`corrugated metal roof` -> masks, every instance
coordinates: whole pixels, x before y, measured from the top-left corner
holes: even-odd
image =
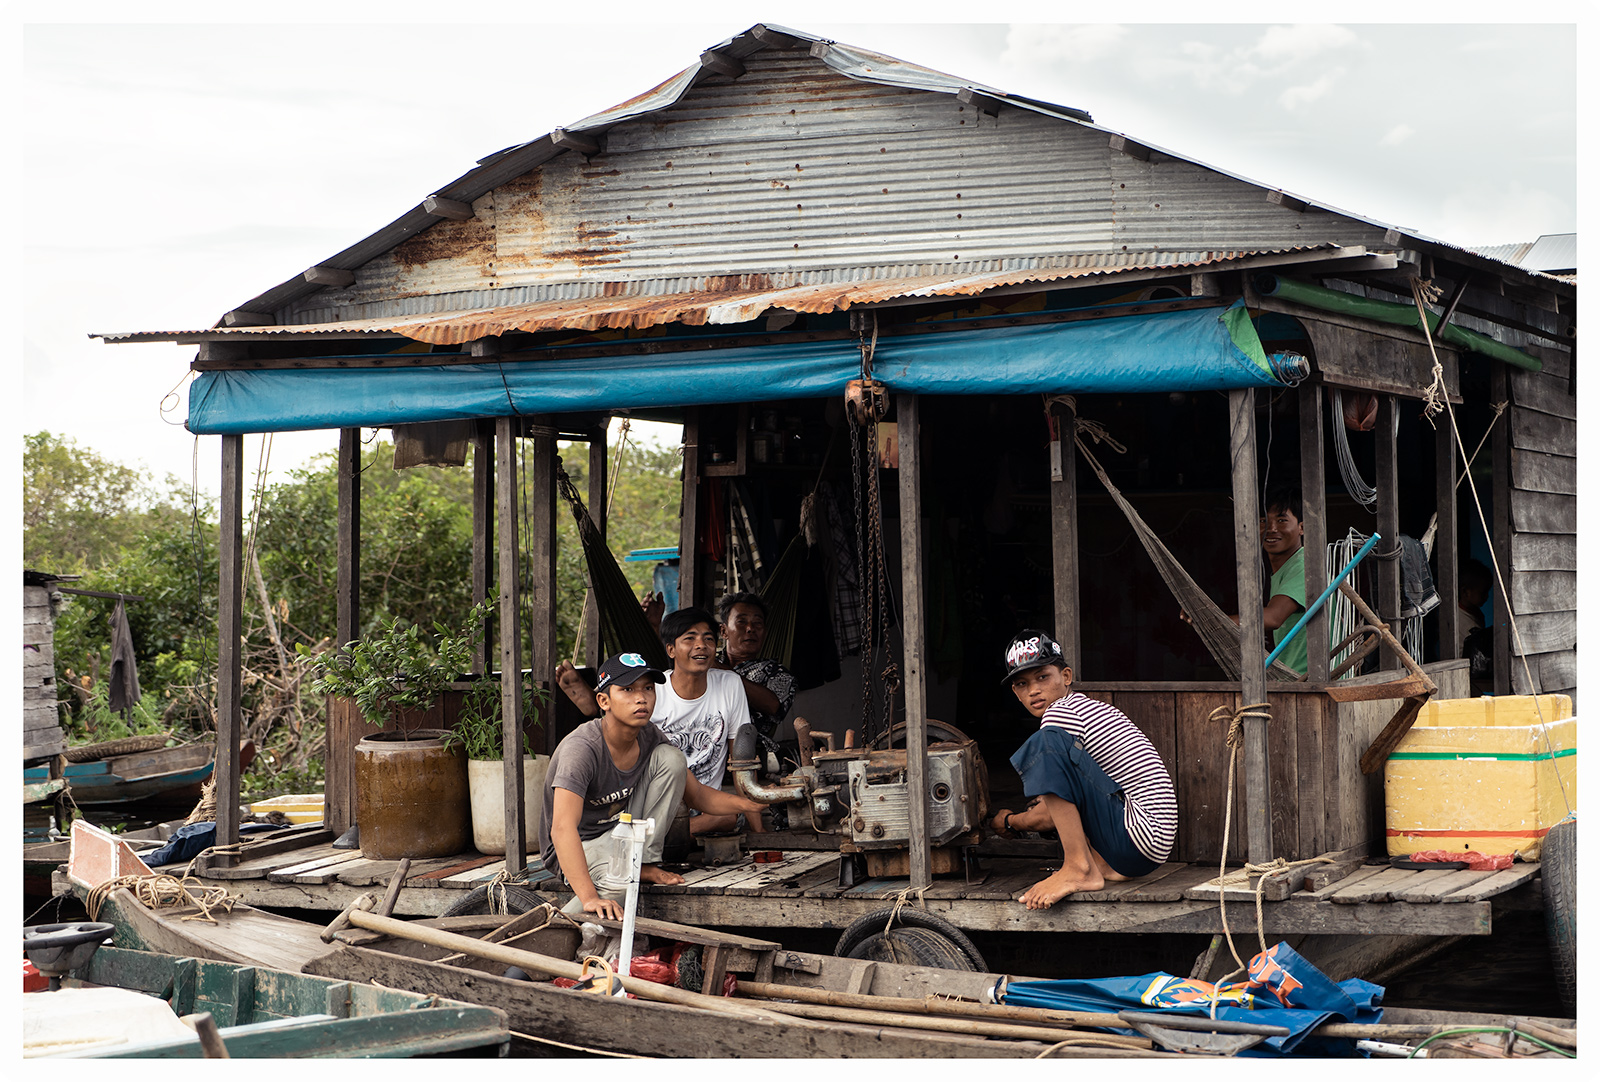
[[[1549,273],[1577,271],[1577,233],[1541,235],[1518,262],[1524,268]]]
[[[1134,266],[1161,266],[1179,270],[1256,256],[1283,255],[1306,248],[1271,253],[1231,251],[1188,254],[1180,258],[1149,253],[1121,257],[1114,267],[1097,260],[1079,266],[953,274],[934,274],[846,282],[816,283],[773,288],[770,283],[738,282],[719,283],[720,288],[665,294],[600,295],[470,310],[311,324],[95,334],[108,342],[185,341],[212,339],[267,340],[312,335],[397,335],[435,345],[454,345],[516,331],[643,329],[674,322],[695,326],[736,324],[752,321],[771,309],[813,314],[842,311],[857,306],[910,298],[976,295],[1004,287],[1095,276]]]
[[[952,188],[991,185],[988,209],[1003,221],[961,218],[944,229],[853,231],[843,202],[854,179],[847,168],[813,173],[797,198],[783,270],[831,270],[868,260],[945,268],[975,257],[1009,259],[1070,251],[1207,247],[1281,247],[1286,239],[1259,201],[1264,185],[1156,147],[1169,162],[1191,165],[1194,196],[1219,173],[1244,185],[1221,216],[1213,200],[1194,214],[1172,213],[1188,203],[1179,171],[1167,168],[1159,180],[1179,184],[1160,200],[1126,200],[1108,213],[1113,200],[1104,194],[1092,208],[1034,180],[1060,168],[1049,154],[1073,156],[1054,125],[1027,124],[1009,110],[998,118],[1016,138],[1008,185],[990,163],[964,160],[962,139],[901,126],[866,128],[866,113],[877,107],[918,109],[882,91],[884,86],[922,92],[948,111],[950,95],[972,90],[1023,110],[1108,137],[1083,111],[1011,95],[992,87],[787,28],[757,26],[710,49],[740,59],[751,69],[786,66],[801,90],[836,73],[872,89],[864,98],[832,88],[833,101],[806,114],[792,100],[794,141],[827,131],[838,140],[854,129],[884,156],[903,158],[903,172],[873,192],[911,205]],[[520,253],[510,237],[496,236],[493,259],[450,261],[444,251],[484,221],[453,222],[416,207],[389,225],[318,265],[352,271],[384,297],[382,316],[413,305],[420,294],[444,294],[447,307],[466,308],[470,296],[588,278],[611,281],[738,272],[738,246],[772,242],[773,183],[796,186],[774,174],[792,145],[781,139],[740,144],[753,155],[744,166],[700,184],[684,164],[714,156],[720,148],[684,146],[673,160],[676,173],[653,177],[647,221],[628,221],[641,193],[603,179],[613,156],[662,150],[675,133],[707,119],[771,136],[776,117],[748,94],[697,62],[650,91],[566,127],[567,132],[607,133],[607,149],[593,164],[556,146],[550,134],[486,157],[472,170],[432,194],[459,202],[538,197],[540,214],[561,215],[574,209],[531,192],[517,192],[516,183],[545,164],[569,193],[580,185],[601,213],[565,224],[566,244],[539,246],[559,232],[533,229]],[[368,306],[368,298],[309,283],[298,276],[237,307],[294,322],[335,307],[343,317]],[[1308,206],[1347,218],[1350,234],[1317,239],[1372,244],[1371,228],[1392,232],[1398,248],[1411,239],[1465,254],[1463,249],[1307,199]],[[1093,171],[1146,169],[1152,164],[1105,154],[1103,144]],[[633,243],[652,223],[682,234],[681,244]],[[693,234],[714,212],[719,226],[714,244]],[[764,45],[768,29],[794,38],[790,48]],[[963,252],[960,241],[981,232],[983,250]],[[492,220],[502,208],[484,205],[479,216]],[[996,121],[973,110],[974,128]],[[316,294],[313,303],[291,311],[296,302]],[[860,165],[846,154],[832,164]]]

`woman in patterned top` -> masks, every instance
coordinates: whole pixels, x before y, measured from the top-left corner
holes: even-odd
[[[718,667],[729,668],[743,677],[753,725],[767,746],[776,751],[776,731],[787,715],[795,696],[795,678],[777,659],[759,657],[766,640],[767,605],[762,598],[750,591],[725,595],[717,606],[722,646],[717,655]]]
[[[1029,909],[1044,909],[1072,892],[1100,890],[1106,883],[1149,874],[1165,860],[1175,839],[1177,820],[1175,791],[1169,773],[1148,738],[1119,710],[1070,690],[1072,676],[1058,644],[1044,632],[1026,629],[1013,640],[1006,653],[1007,681],[1016,697],[1042,725],[1010,759],[1033,802],[1023,812],[997,811],[991,826],[1004,837],[1015,831],[1056,830],[1064,850],[1061,868],[1026,891],[1020,899]]]

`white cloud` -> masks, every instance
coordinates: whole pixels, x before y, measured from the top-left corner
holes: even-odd
[[[1344,69],[1337,68],[1321,76],[1313,83],[1289,87],[1279,96],[1279,103],[1285,109],[1290,111],[1325,96],[1345,73]]]
[[[1030,24],[1013,24],[1008,28],[1005,50],[1001,57],[1002,64],[1032,65],[1041,66],[1064,63],[1089,63],[1111,54],[1119,45],[1128,32],[1126,27],[1113,24],[1044,25]]]
[[[1271,26],[1264,31],[1259,40],[1246,51],[1259,58],[1268,66],[1281,69],[1285,65],[1302,63],[1328,51],[1345,48],[1359,42],[1357,35],[1342,26],[1301,24],[1286,26]]]
[[[1379,141],[1379,145],[1386,146],[1398,146],[1410,139],[1416,133],[1416,129],[1404,122],[1390,129]]]

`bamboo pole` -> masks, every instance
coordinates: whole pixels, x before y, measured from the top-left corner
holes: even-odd
[[[927,999],[901,998],[842,992],[826,989],[739,980],[736,993],[764,999],[790,999],[805,1003],[874,1009],[952,1017],[996,1019],[1082,1027],[1127,1027],[1115,1013],[1070,1011],[933,998]]]
[[[991,1022],[959,1017],[934,1017],[918,1014],[899,1013],[879,1008],[854,1008],[817,1004],[787,1003],[770,1003],[768,1009],[796,1017],[816,1020],[887,1026],[904,1029],[927,1030],[964,1035],[1055,1043],[1092,1044],[1098,1047],[1149,1050],[1154,1044],[1146,1038],[1089,1032],[1081,1029],[1055,1028],[1026,1024]],[[1127,1023],[1113,1022],[1120,1027],[1126,1027]]]

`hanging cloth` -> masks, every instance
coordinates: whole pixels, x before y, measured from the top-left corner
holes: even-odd
[[[659,637],[646,619],[637,597],[586,508],[579,493],[567,474],[557,465],[557,489],[568,504],[575,519],[599,616],[602,654],[608,657],[624,651],[635,651],[642,654],[651,667],[665,671],[671,665]]]
[[[1191,621],[1208,651],[1232,681],[1241,677],[1242,630],[1197,584],[1112,482],[1083,439],[1085,432],[1097,442],[1104,442],[1120,453],[1126,451],[1097,424],[1077,419],[1074,439],[1078,450],[1127,519],[1136,536],[1149,555],[1169,589]],[[1272,679],[1294,681],[1301,675],[1276,660],[1266,674]]]
[[[111,617],[111,667],[109,679],[109,708],[116,713],[130,708],[141,699],[133,639],[122,599],[118,598]]]

